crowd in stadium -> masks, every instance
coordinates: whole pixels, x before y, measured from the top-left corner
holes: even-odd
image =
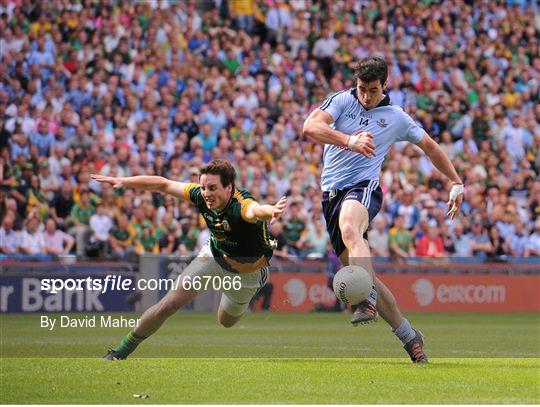
[[[238,171],[237,186],[250,190],[261,202],[275,203],[283,194],[290,197],[284,221],[272,225],[271,231],[279,246],[275,256],[325,257],[330,247],[321,211],[319,182],[323,147],[302,135],[302,125],[310,110],[332,93],[355,86],[352,73],[355,62],[366,56],[378,53],[388,61],[390,72],[388,91],[393,104],[401,106],[445,149],[466,184],[465,201],[457,221],[445,217],[449,185],[412,143],[396,144],[385,162],[381,182],[385,193],[383,209],[374,221],[369,234],[373,255],[398,259],[410,256],[499,258],[540,256],[540,13],[535,1],[442,1],[418,0],[336,1],[299,0],[143,1],[0,0],[0,252],[7,256],[76,254],[81,258],[131,258],[141,253],[195,254],[209,236],[202,220],[191,205],[157,193],[117,190],[89,179],[92,173],[115,176],[160,175],[176,180],[197,182],[198,167],[216,157],[229,159]]]

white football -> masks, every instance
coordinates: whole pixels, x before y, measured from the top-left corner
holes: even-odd
[[[355,305],[368,298],[370,292],[373,285],[373,279],[371,273],[360,266],[354,265],[342,267],[335,275],[333,281],[333,289],[337,298],[343,302]]]

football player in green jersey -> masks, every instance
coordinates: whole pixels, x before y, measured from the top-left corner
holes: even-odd
[[[274,245],[269,236],[267,221],[272,223],[282,215],[287,203],[286,197],[282,197],[275,205],[264,205],[257,203],[255,199],[248,191],[235,188],[236,173],[229,161],[217,159],[212,161],[200,170],[199,183],[183,183],[156,176],[110,177],[99,175],[91,175],[94,180],[110,184],[115,188],[131,188],[164,193],[186,200],[198,207],[211,233],[210,241],[204,246],[199,254],[178,278],[182,283],[174,285],[167,295],[156,304],[144,312],[137,327],[128,334],[115,349],[110,349],[104,358],[109,360],[124,359],[145,339],[157,331],[166,319],[174,314],[179,308],[193,300],[205,288],[204,284],[187,286],[182,281],[207,276],[220,279],[235,278],[240,284],[223,284],[221,301],[218,310],[218,320],[224,327],[231,327],[238,321],[247,309],[251,299],[261,287],[265,285],[268,275],[268,262],[273,253]]]

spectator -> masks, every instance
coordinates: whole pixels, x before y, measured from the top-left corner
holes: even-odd
[[[197,214],[193,214],[189,219],[189,220],[182,225],[182,234],[180,238],[184,253],[194,253],[196,249],[199,238],[200,233],[201,233],[199,216]]]
[[[75,239],[68,234],[56,228],[56,223],[52,218],[48,218],[45,224],[45,230],[43,234],[44,241],[47,253],[58,256],[59,255],[66,255],[70,253],[75,243]]]
[[[420,213],[417,206],[413,202],[413,191],[412,187],[406,187],[406,189],[402,192],[402,196],[396,210],[396,215],[403,217],[404,222],[404,226],[406,229],[411,230],[417,225],[420,219]]]
[[[112,228],[109,233],[109,242],[112,250],[112,254],[115,258],[120,259],[125,259],[132,255],[135,251],[133,248],[133,241],[132,236],[128,228],[129,224],[128,217],[123,213],[118,216],[117,221],[117,225]]]
[[[283,0],[276,0],[271,3],[270,8],[266,16],[265,22],[268,33],[267,34],[268,41],[272,44],[283,43],[287,42],[289,30],[291,26],[291,15],[287,6]]]
[[[515,228],[515,209],[512,207],[507,207],[504,213],[502,220],[496,222],[496,226],[501,236],[505,236],[506,237],[510,236],[514,234]]]
[[[368,233],[368,239],[370,246],[372,256],[384,257],[388,257],[390,253],[389,250],[389,234],[386,228],[386,223],[385,219],[381,216],[377,216],[374,220],[374,227]]]
[[[327,252],[327,248],[329,241],[329,236],[323,223],[320,218],[315,218],[311,224],[307,228],[307,232],[302,238],[303,241],[302,246],[303,246],[308,258],[314,258],[321,259],[325,257]]]
[[[472,154],[478,154],[479,150],[477,145],[473,138],[472,128],[466,127],[462,134],[462,138],[458,140],[455,144],[455,149],[456,153],[463,153],[466,151]]]
[[[75,237],[76,241],[76,252],[78,257],[83,258],[86,256],[86,247],[91,230],[89,226],[90,217],[95,213],[95,208],[90,203],[89,191],[82,191],[80,195],[81,202],[76,204],[72,207],[71,214],[67,223],[71,225],[68,233]]]
[[[159,249],[158,240],[153,233],[151,222],[145,221],[142,226],[141,233],[134,240],[135,250],[138,255],[145,254],[159,254]]]
[[[306,223],[300,217],[300,210],[298,202],[292,202],[289,206],[289,211],[290,215],[287,221],[286,220],[285,233],[287,242],[288,250],[291,255],[300,257],[304,248],[304,243],[301,239],[305,231],[306,227]]]
[[[529,237],[527,246],[524,255],[526,257],[540,257],[540,219],[537,219],[535,223],[535,231]]]
[[[37,210],[41,217],[45,217],[47,214],[49,209],[47,197],[44,192],[40,183],[40,178],[36,175],[31,175],[29,187],[26,191],[26,195],[27,211],[30,212]]]
[[[61,185],[60,190],[56,191],[52,201],[51,214],[52,217],[56,223],[57,226],[62,228],[65,232],[66,223],[71,213],[74,203],[72,192],[72,184],[66,180]]]
[[[227,123],[227,118],[225,113],[221,106],[221,101],[218,99],[214,99],[210,104],[210,108],[203,113],[201,119],[200,124],[203,125],[207,123],[210,125],[210,137],[217,140],[220,131]],[[258,99],[253,100],[253,94],[249,95],[249,87],[244,88],[244,93],[246,106],[253,107],[253,108],[258,107]],[[241,104],[235,105],[233,107],[238,108]]]
[[[167,234],[165,236],[161,237],[159,241],[158,240],[159,252],[162,254],[172,254],[176,253],[181,243],[180,239],[177,235],[176,231],[176,227],[174,225],[170,225],[167,230]]]
[[[235,17],[235,21],[238,29],[243,30],[250,34],[253,32],[254,26],[254,0],[231,0],[230,4],[231,10],[231,14]]]
[[[30,133],[30,142],[38,147],[38,151],[40,156],[44,157],[48,157],[50,148],[53,144],[54,140],[54,135],[49,132],[48,125],[47,121],[41,121],[38,126],[37,131]]]
[[[488,254],[489,259],[498,260],[503,259],[510,251],[509,246],[505,239],[501,236],[497,227],[492,225],[489,229],[489,236],[492,249]]]
[[[428,233],[426,234],[420,239],[416,248],[416,255],[423,257],[430,257],[439,258],[445,256],[445,252],[444,248],[443,241],[436,226],[430,225],[428,229]]]
[[[516,220],[514,224],[514,233],[510,236],[508,238],[510,250],[511,255],[515,257],[523,257],[528,244],[529,239],[527,231],[523,226],[520,220]]]
[[[389,244],[390,254],[393,259],[402,262],[407,257],[414,256],[413,239],[412,234],[405,227],[405,220],[403,216],[399,215],[395,218],[394,227],[391,228],[389,232]]]
[[[39,218],[35,216],[31,216],[25,221],[26,227],[22,232],[21,237],[21,242],[20,249],[21,253],[26,254],[32,256],[43,255],[47,254],[47,247],[43,235],[39,230]]]
[[[14,217],[13,213],[8,212],[4,216],[0,230],[0,252],[5,255],[15,255],[19,253],[20,247],[21,239],[18,232],[13,229]]]
[[[57,178],[53,175],[49,169],[49,163],[46,159],[39,164],[39,174],[38,181],[39,179],[40,190],[45,196],[48,202],[52,201],[54,197],[54,193],[58,188],[58,183]]]
[[[278,258],[286,259],[289,255],[286,236],[284,232],[284,224],[280,221],[275,221],[270,227],[270,232],[271,236],[274,240],[276,245],[276,249],[274,251],[274,256]]]
[[[470,236],[471,246],[473,251],[473,255],[479,257],[484,258],[493,251],[489,236],[487,234],[483,225],[479,220],[475,220],[472,225],[472,232]]]
[[[11,148],[11,157],[15,160],[20,156],[26,157],[30,156],[30,146],[28,137],[24,134],[20,133],[16,133],[9,141]]]
[[[13,218],[13,227],[16,231],[20,231],[23,227],[24,222],[24,218],[20,214],[17,204],[17,202],[14,198],[10,198],[6,197],[5,202],[5,215],[10,214]]]
[[[320,62],[327,78],[331,76],[333,72],[333,64],[332,57],[334,53],[338,48],[340,44],[333,36],[328,28],[329,27],[323,27],[319,38],[314,44],[312,53]]]
[[[109,232],[113,226],[113,219],[107,212],[106,208],[101,203],[97,203],[95,207],[95,213],[89,218],[89,223],[91,235],[89,239],[90,246],[92,247],[92,251],[97,252],[97,255],[104,254],[108,254],[109,250],[108,244],[109,238]]]
[[[204,151],[208,153],[212,151],[217,145],[217,136],[213,137],[211,133],[211,127],[210,123],[206,123],[201,126],[200,131],[195,138],[199,141],[201,146]]]
[[[516,113],[512,116],[511,123],[503,130],[502,139],[504,141],[506,149],[516,164],[524,157],[526,149],[532,145],[532,141],[531,136],[523,126],[523,119],[520,113]]]

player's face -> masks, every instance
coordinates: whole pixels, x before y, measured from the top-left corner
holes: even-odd
[[[383,92],[386,85],[377,80],[370,82],[364,82],[358,79],[357,84],[357,92],[358,98],[362,104],[365,108],[370,109],[376,107],[383,98]]]
[[[201,193],[206,204],[209,209],[220,210],[226,206],[230,198],[232,189],[232,184],[225,187],[222,184],[219,175],[211,174],[201,174],[200,179]]]

